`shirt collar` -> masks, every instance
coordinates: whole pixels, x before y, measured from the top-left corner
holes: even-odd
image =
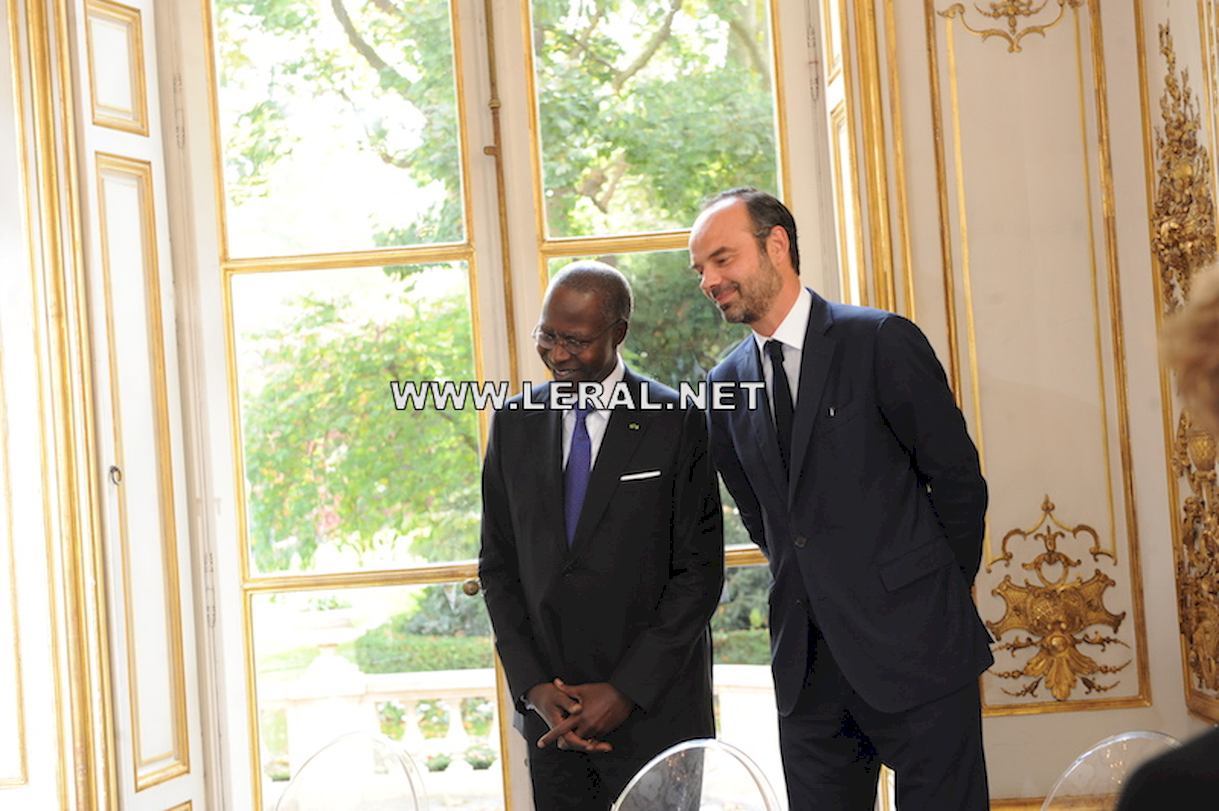
[[[812,305],[812,294],[808,289],[802,287],[797,299],[793,304],[790,310],[771,336],[764,336],[753,330],[753,335],[760,353],[765,354],[765,344],[772,339],[777,340],[786,346],[802,351]]]
[[[624,380],[626,370],[621,355],[617,355],[615,366],[608,376],[599,383],[600,389],[595,391],[603,403],[607,402],[613,389]],[[590,415],[594,414],[609,415],[609,408],[590,411]],[[568,413],[574,414],[574,409]]]

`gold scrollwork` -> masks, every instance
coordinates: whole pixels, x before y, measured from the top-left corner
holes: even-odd
[[[986,11],[975,3],[974,7],[981,16],[996,20],[1007,19],[1007,30],[996,28],[973,28],[965,18],[965,4],[957,3],[938,13],[942,17],[949,19],[959,18],[963,27],[971,33],[985,40],[995,36],[1008,41],[1008,53],[1017,53],[1022,51],[1021,40],[1028,35],[1036,34],[1044,37],[1046,32],[1057,25],[1063,18],[1068,7],[1073,10],[1078,9],[1083,0],[1057,0],[1058,10],[1057,17],[1047,23],[1019,27],[1022,20],[1033,17],[1045,8],[1049,0],[1044,0],[1041,4],[1034,7],[1034,0],[1002,0],[1002,2],[989,2]]]
[[[1166,62],[1165,88],[1160,101],[1163,127],[1155,127],[1156,186],[1153,206],[1153,247],[1160,265],[1163,313],[1171,314],[1188,300],[1191,275],[1216,255],[1214,200],[1210,189],[1211,163],[1205,146],[1199,139],[1201,128],[1200,115],[1184,68],[1178,73],[1173,40],[1168,25],[1159,26],[1160,51]],[[1179,621],[1184,644],[1185,665],[1191,689],[1219,694],[1219,496],[1216,492],[1216,440],[1211,434],[1194,425],[1188,411],[1180,410],[1170,459],[1174,476],[1187,483],[1191,494],[1181,503],[1177,529],[1176,572]]]
[[[1181,547],[1177,559],[1178,606],[1181,631],[1186,643],[1186,665],[1197,686],[1208,691],[1219,691],[1219,501],[1216,494],[1216,440],[1211,434],[1194,426],[1187,412],[1181,411],[1172,462],[1175,474],[1188,482],[1192,494],[1183,501],[1180,522]]]
[[[1026,581],[1018,586],[1009,575],[991,592],[1005,601],[1005,614],[998,620],[985,623],[998,640],[1009,631],[1027,631],[1030,636],[1017,636],[996,646],[996,650],[1006,650],[1014,657],[1022,650],[1036,647],[1037,651],[1019,670],[992,671],[998,678],[1012,680],[1031,679],[1017,690],[1002,690],[1013,697],[1036,696],[1043,682],[1057,701],[1067,701],[1080,683],[1087,693],[1105,693],[1118,685],[1118,680],[1105,684],[1095,678],[1097,674],[1115,674],[1126,668],[1132,660],[1116,666],[1099,663],[1081,651],[1081,646],[1098,647],[1102,652],[1110,645],[1130,646],[1118,637],[1087,631],[1095,625],[1106,625],[1116,634],[1127,613],[1114,614],[1104,607],[1104,594],[1116,582],[1097,569],[1087,582],[1078,577],[1068,583],[1068,574],[1082,563],[1059,550],[1058,543],[1069,534],[1074,540],[1082,536],[1092,539],[1088,551],[1096,561],[1102,555],[1113,556],[1101,547],[1097,531],[1088,525],[1067,526],[1054,515],[1055,506],[1047,494],[1043,501],[1041,518],[1031,529],[1012,529],[1003,536],[1001,561],[1009,566],[1014,556],[1007,546],[1012,539],[1036,539],[1045,548],[1030,561],[1021,564],[1024,569],[1035,573],[1041,584]],[[1058,577],[1051,577],[1046,570],[1058,567]]]
[[[1157,172],[1153,217],[1153,247],[1160,264],[1164,295],[1164,312],[1171,313],[1188,299],[1190,277],[1195,270],[1210,261],[1216,252],[1214,203],[1209,184],[1211,172],[1210,158],[1199,136],[1201,126],[1199,110],[1189,85],[1188,71],[1183,69],[1178,73],[1172,37],[1168,25],[1159,27],[1160,52],[1167,63],[1165,88],[1160,100],[1163,128],[1156,127],[1154,137]]]

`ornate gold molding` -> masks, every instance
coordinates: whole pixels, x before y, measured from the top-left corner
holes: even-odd
[[[1193,686],[1213,693],[1219,691],[1219,500],[1216,493],[1216,441],[1209,433],[1193,426],[1188,413],[1181,411],[1172,461],[1174,473],[1187,481],[1192,494],[1185,499],[1181,508],[1179,535],[1181,541],[1177,557],[1178,608],[1187,670]]]
[[[1165,85],[1160,100],[1161,124],[1154,129],[1155,186],[1152,215],[1152,247],[1159,266],[1160,307],[1164,316],[1175,312],[1189,299],[1191,275],[1216,257],[1215,217],[1211,178],[1211,159],[1202,140],[1199,107],[1190,87],[1188,70],[1178,68],[1170,26],[1159,26],[1160,51],[1166,63]],[[1216,492],[1216,445],[1214,437],[1194,425],[1189,414],[1168,400],[1165,404],[1176,416],[1169,457],[1176,513],[1174,556],[1176,563],[1177,599],[1188,703],[1195,711],[1219,702],[1219,496]],[[1189,487],[1189,495],[1181,500],[1180,481]]]
[[[966,10],[964,4],[958,3],[938,12],[939,16],[949,19],[959,18],[962,25],[966,30],[984,40],[997,36],[1008,42],[1008,53],[1022,52],[1021,40],[1028,35],[1036,34],[1044,37],[1046,32],[1054,27],[1064,18],[1067,6],[1074,10],[1081,6],[1082,0],[1056,0],[1059,7],[1057,16],[1048,23],[1030,25],[1020,28],[1022,22],[1036,15],[1044,9],[1049,0],[1045,0],[1034,8],[1034,0],[1004,0],[989,3],[987,11],[975,4],[974,9],[983,16],[995,20],[1006,19],[1007,30],[996,28],[973,28],[965,19]]]
[[[1205,146],[1199,139],[1201,123],[1197,104],[1190,89],[1188,70],[1178,71],[1171,33],[1167,24],[1159,27],[1160,52],[1167,63],[1165,86],[1160,102],[1163,125],[1155,128],[1156,184],[1153,214],[1153,248],[1160,265],[1164,313],[1172,313],[1188,299],[1190,277],[1195,270],[1210,261],[1216,253],[1214,204],[1210,188],[1211,162]]]
[[[1027,631],[1030,636],[1017,636],[996,646],[996,650],[1006,650],[1014,657],[1022,650],[1036,647],[1037,651],[1019,670],[991,671],[996,677],[1009,680],[1029,679],[1018,690],[1002,690],[1013,697],[1036,696],[1043,683],[1058,702],[1068,701],[1081,683],[1086,693],[1109,692],[1121,682],[1102,683],[1095,677],[1099,674],[1113,675],[1127,668],[1132,658],[1120,665],[1101,664],[1082,652],[1081,646],[1099,647],[1102,652],[1110,645],[1130,646],[1118,637],[1087,631],[1097,625],[1107,626],[1116,634],[1127,613],[1114,614],[1104,607],[1104,594],[1116,582],[1097,568],[1087,582],[1078,577],[1068,582],[1068,575],[1082,564],[1058,549],[1058,543],[1069,534],[1072,539],[1091,538],[1088,552],[1095,560],[1113,554],[1101,548],[1097,531],[1086,524],[1067,526],[1054,515],[1055,506],[1047,494],[1043,501],[1041,519],[1030,529],[1012,529],[1003,536],[1001,561],[1008,567],[1014,557],[1007,544],[1013,539],[1040,541],[1045,549],[1021,567],[1038,575],[1039,585],[1026,579],[1018,586],[1009,574],[991,593],[1005,601],[1005,614],[998,620],[985,623],[998,640],[1010,631]],[[1059,570],[1057,578],[1050,575],[1056,566]]]

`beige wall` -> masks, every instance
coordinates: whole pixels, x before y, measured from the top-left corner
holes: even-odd
[[[986,742],[993,797],[1042,797],[1071,758],[1107,734],[1147,728],[1186,738],[1204,726],[1186,707],[1172,549],[1179,505],[1170,495],[1164,399],[1155,342],[1159,301],[1149,234],[1150,128],[1162,127],[1159,102],[1167,68],[1159,49],[1158,26],[1170,22],[1179,67],[1187,69],[1202,113],[1204,144],[1213,152],[1211,77],[1203,58],[1209,3],[1052,0],[1032,15],[987,18],[972,3],[876,1],[872,7],[847,3],[858,126],[855,148],[861,164],[884,168],[885,184],[861,182],[866,284],[895,291],[894,308],[913,317],[929,335],[946,367],[982,454],[991,491],[986,556],[974,588],[981,613],[998,638],[995,665],[983,676]],[[1213,692],[1192,690],[1191,706],[1216,718]],[[1031,619],[1035,608],[1065,622],[1062,635]],[[1079,611],[1051,601],[1048,586],[1061,583]],[[1049,554],[1047,527],[1065,561]],[[1147,111],[1139,95],[1146,82]],[[881,100],[867,100],[869,85]]]

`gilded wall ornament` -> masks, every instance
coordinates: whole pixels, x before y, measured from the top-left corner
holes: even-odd
[[[1178,606],[1181,632],[1185,640],[1186,663],[1191,679],[1196,687],[1212,692],[1219,692],[1219,513],[1216,489],[1216,441],[1209,433],[1192,425],[1189,415],[1183,411],[1179,419],[1172,460],[1174,472],[1188,483],[1191,493],[1182,504],[1179,530],[1180,546],[1177,562]]]
[[[1183,304],[1189,295],[1189,279],[1193,272],[1210,261],[1216,253],[1214,204],[1210,187],[1211,163],[1206,148],[1199,138],[1201,123],[1197,102],[1190,88],[1188,70],[1178,71],[1171,33],[1167,24],[1159,27],[1160,52],[1167,63],[1165,86],[1160,102],[1163,126],[1155,128],[1156,183],[1153,216],[1153,248],[1159,261],[1164,293],[1164,311],[1169,314]]]
[[[1191,275],[1216,257],[1214,201],[1210,183],[1212,162],[1200,137],[1201,127],[1198,105],[1189,86],[1188,71],[1178,69],[1171,32],[1167,24],[1159,27],[1160,52],[1166,61],[1165,88],[1160,101],[1162,125],[1155,128],[1156,185],[1152,218],[1153,247],[1160,266],[1163,313],[1172,314],[1189,299]],[[1178,412],[1176,433],[1172,443],[1171,465],[1178,482],[1184,480],[1190,493],[1179,506],[1175,556],[1179,621],[1190,695],[1201,694],[1212,700],[1219,696],[1219,496],[1216,492],[1216,442],[1210,434],[1194,426],[1187,411]]]
[[[1007,651],[1014,657],[1025,649],[1036,651],[1020,669],[990,672],[1002,679],[1025,682],[1019,689],[1002,691],[1015,697],[1036,696],[1043,684],[1057,701],[1067,701],[1081,684],[1086,693],[1104,693],[1119,685],[1119,679],[1105,684],[1096,676],[1117,674],[1131,663],[1131,659],[1119,665],[1102,664],[1083,652],[1084,647],[1106,650],[1109,645],[1130,646],[1115,636],[1104,634],[1093,626],[1107,626],[1116,634],[1127,613],[1114,614],[1104,607],[1104,594],[1116,582],[1096,568],[1087,582],[1078,576],[1068,582],[1071,571],[1082,564],[1059,549],[1059,542],[1067,537],[1091,541],[1086,551],[1096,561],[1111,554],[1101,548],[1097,531],[1088,525],[1067,526],[1054,515],[1055,506],[1047,494],[1043,502],[1041,519],[1030,529],[1012,529],[1003,536],[1001,561],[1009,567],[1015,555],[1007,548],[1013,539],[1039,541],[1044,549],[1021,567],[1036,574],[1039,584],[1026,579],[1018,586],[1008,574],[992,592],[1006,603],[1003,617],[985,623],[998,640],[1011,631],[1028,632],[996,645],[996,651]]]
[[[1042,36],[1062,20],[1068,7],[1074,10],[1080,6],[1083,0],[1056,0],[1059,14],[1048,23],[1029,25],[1020,29],[1021,23],[1034,16],[1047,6],[1050,0],[1043,0],[1040,5],[1034,6],[1033,0],[1004,0],[1000,2],[989,2],[987,10],[976,4],[974,9],[984,17],[996,20],[1006,19],[1006,30],[999,28],[977,28],[970,26],[965,17],[966,10],[964,4],[957,3],[938,13],[942,17],[949,19],[959,18],[963,28],[984,40],[997,36],[1008,42],[1008,53],[1022,52],[1021,40],[1028,35],[1037,34]]]

